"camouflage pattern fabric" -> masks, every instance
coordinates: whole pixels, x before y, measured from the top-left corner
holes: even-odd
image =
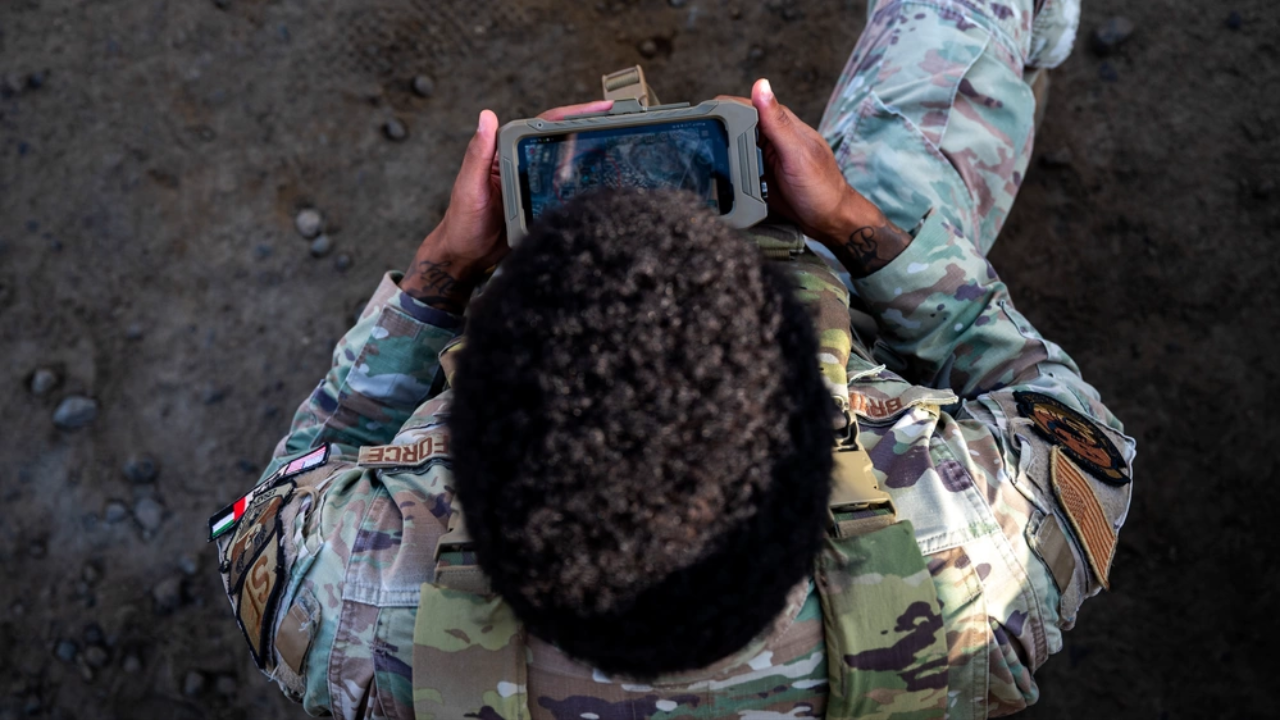
[[[1018,413],[1013,393],[1034,390],[1086,416],[1118,447],[1130,478],[1135,444],[1062,348],[1044,339],[1015,308],[1006,287],[985,259],[1021,183],[1032,138],[1032,95],[1021,79],[1028,51],[1037,46],[1031,1],[932,0],[873,4],[871,18],[820,128],[832,145],[849,181],[915,237],[908,249],[884,269],[850,284],[879,324],[875,347],[852,347],[845,365],[849,403],[880,482],[910,525],[937,595],[947,642],[948,718],[984,717],[1012,713],[1039,697],[1032,672],[1062,647],[1062,633],[1077,621],[1083,600],[1101,590],[1051,486],[1050,445]],[[335,350],[333,368],[300,410],[265,477],[298,453],[326,444],[333,450],[308,492],[296,492],[284,511],[286,588],[277,613],[272,676],[312,714],[378,718],[414,718],[413,674],[430,671],[444,684],[465,682],[457,663],[414,661],[414,626],[423,584],[434,579],[433,551],[450,512],[452,479],[446,455],[409,468],[354,468],[358,447],[391,443],[412,445],[447,422],[449,401],[438,352],[456,333],[459,319],[430,309],[399,292],[389,274],[357,323]],[[645,684],[603,676],[533,637],[526,638],[526,704],[533,718],[730,718],[822,717],[827,710],[828,664],[822,610],[812,580],[798,585],[785,612],[746,649],[707,668]],[[1103,505],[1114,531],[1124,523],[1132,484],[1110,490]],[[842,339],[823,336],[823,348],[839,359]],[[824,296],[835,287],[801,283],[801,291]],[[496,714],[510,687],[493,687]],[[839,377],[824,365],[829,383]]]
[[[947,653],[944,628],[937,597],[910,522],[902,521],[856,537],[827,538],[817,563],[816,577],[823,603],[825,642],[829,659],[828,705],[824,716],[829,720],[845,719],[892,720],[944,718],[948,694]]]

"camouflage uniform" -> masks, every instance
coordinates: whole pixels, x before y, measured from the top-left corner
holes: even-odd
[[[818,312],[825,377],[846,396],[882,487],[889,491],[924,557],[941,613],[915,619],[944,626],[947,682],[938,702],[953,719],[1015,712],[1038,699],[1032,672],[1062,646],[1062,632],[1074,625],[1081,602],[1105,586],[1116,534],[1127,512],[1134,444],[1064,350],[1043,338],[1015,309],[1005,286],[985,259],[1017,191],[1031,146],[1033,98],[1022,77],[1029,60],[1043,59],[1074,31],[1073,5],[1047,0],[1034,18],[1031,1],[932,0],[873,4],[869,23],[820,125],[852,184],[916,237],[891,265],[851,285],[879,324],[879,339],[869,348],[829,311],[848,304],[846,287],[809,256],[794,264],[802,295]],[[441,689],[474,691],[480,717],[517,717],[526,706],[534,718],[739,718],[823,717],[830,662],[906,680],[901,651],[919,625],[904,610],[895,627],[838,657],[828,657],[822,608],[812,579],[795,587],[785,612],[747,648],[709,667],[643,684],[604,676],[533,637],[521,637],[517,622],[499,606],[484,609],[494,621],[475,637],[455,630],[419,640],[415,666],[414,626],[424,584],[434,580],[436,540],[446,531],[452,497],[447,423],[451,393],[445,387],[439,353],[459,330],[459,320],[404,295],[390,273],[333,354],[333,368],[298,412],[263,480],[288,479],[291,489],[276,505],[282,572],[262,597],[275,593],[265,613],[237,613],[267,628],[263,665],[310,713],[354,717],[414,718],[413,671],[430,672]],[[1035,420],[1046,411],[1116,452],[1093,458],[1083,445],[1072,456]],[[501,683],[468,670],[519,638],[527,660]],[[876,582],[918,586],[926,578],[888,572],[839,577],[836,593]],[[280,469],[317,448],[328,448],[323,465],[283,477]],[[356,465],[359,448],[391,443],[396,448]],[[429,686],[416,692],[420,706],[429,707],[435,693]],[[224,552],[249,542],[237,534],[221,542]]]

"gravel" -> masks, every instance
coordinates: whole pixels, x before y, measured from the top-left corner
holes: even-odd
[[[1092,37],[1091,46],[1097,55],[1105,57],[1113,52],[1131,37],[1135,29],[1133,22],[1122,16],[1115,16],[1102,23],[1095,31]]]
[[[49,368],[39,368],[33,374],[30,381],[29,386],[31,392],[38,397],[42,397],[46,395],[56,387],[60,383],[60,378],[56,372]]]
[[[68,639],[62,639],[56,644],[54,652],[55,656],[61,661],[65,663],[73,663],[79,651],[78,645],[75,641]]]
[[[383,128],[384,135],[390,140],[397,142],[405,140],[408,136],[408,131],[406,126],[402,121],[397,118],[391,118],[384,123]]]
[[[183,694],[190,697],[198,695],[202,693],[205,687],[206,680],[202,673],[195,671],[189,671],[186,675],[183,682]]]
[[[638,52],[645,58],[652,58],[658,53],[658,47],[656,42],[652,39],[646,39],[638,45]]]
[[[105,643],[105,633],[99,624],[94,621],[85,626],[82,636],[87,645],[101,645]]]
[[[333,250],[333,242],[327,234],[321,234],[313,240],[310,246],[310,254],[316,258],[322,258],[328,255]]]
[[[316,210],[312,208],[307,208],[299,212],[295,218],[295,227],[300,234],[305,238],[309,239],[314,238],[322,232],[323,228],[323,219],[320,213]]]
[[[98,645],[91,645],[84,650],[84,658],[87,664],[93,668],[104,668],[109,662],[109,655],[105,649]]]
[[[157,614],[165,614],[176,609],[181,604],[182,584],[182,578],[178,576],[173,576],[163,580],[153,587],[151,592],[154,605],[154,609]]]
[[[435,88],[435,82],[431,77],[424,75],[418,75],[413,78],[411,85],[413,92],[421,97],[428,98],[434,94]]]
[[[135,654],[131,653],[126,655],[122,663],[122,669],[127,674],[135,674],[141,670],[142,666],[141,659]]]
[[[353,264],[351,256],[344,253],[336,256],[334,260],[334,268],[339,272],[345,272],[351,268]]]
[[[143,497],[136,502],[133,512],[135,518],[144,530],[154,531],[159,528],[163,520],[164,508],[159,502],[150,497]]]
[[[159,470],[159,464],[151,455],[139,454],[131,457],[125,464],[122,469],[125,476],[128,480],[136,484],[147,484],[154,483],[158,476]]]
[[[98,414],[99,406],[95,400],[81,395],[72,395],[62,400],[55,411],[53,417],[54,425],[62,430],[72,431],[81,429],[93,423]]]
[[[124,520],[128,517],[129,513],[127,506],[121,501],[117,500],[112,500],[107,503],[104,510],[103,517],[104,521],[110,524],[114,524]]]

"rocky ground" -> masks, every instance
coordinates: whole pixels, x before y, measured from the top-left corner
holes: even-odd
[[[510,119],[597,95],[599,73],[642,61],[663,98],[697,100],[723,92],[744,93],[754,77],[769,76],[781,99],[814,123],[863,23],[864,0],[705,0],[599,3],[544,0],[113,0],[5,0],[0,6],[0,478],[0,718],[232,718],[301,716],[252,667],[220,591],[206,517],[252,483],[297,404],[327,368],[328,353],[385,270],[405,266],[417,241],[439,219],[457,163],[481,106]],[[1072,353],[1140,443],[1135,500],[1113,573],[1114,591],[1089,602],[1064,651],[1039,673],[1045,696],[1025,717],[1179,718],[1275,716],[1269,673],[1280,577],[1275,562],[1276,442],[1277,363],[1280,173],[1280,14],[1268,0],[1087,1],[1076,55],[1058,72],[1032,168],[993,259],[1027,317]],[[1118,13],[1132,22],[1092,50],[1089,35]],[[319,212],[307,236],[296,227],[300,211]]]

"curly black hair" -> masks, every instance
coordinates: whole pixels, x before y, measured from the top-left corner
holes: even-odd
[[[642,678],[705,666],[745,646],[783,610],[787,593],[810,571],[821,541],[831,470],[832,402],[821,381],[812,324],[784,273],[766,262],[756,246],[687,194],[633,190],[592,193],[540,218],[474,304],[456,374],[451,425],[457,498],[464,508],[480,566],[529,631],[605,672]]]

